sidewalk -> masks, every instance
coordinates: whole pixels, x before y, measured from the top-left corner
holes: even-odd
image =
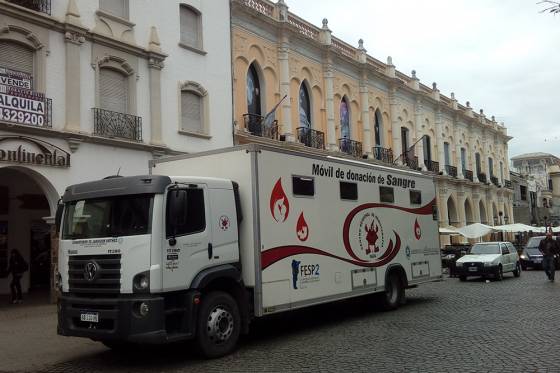
[[[0,296],[0,372],[30,372],[39,370],[49,365],[101,352],[107,350],[102,344],[81,338],[63,337],[56,334],[57,318],[56,305],[47,303],[48,296],[32,295],[24,299],[24,304],[10,305],[8,297]]]

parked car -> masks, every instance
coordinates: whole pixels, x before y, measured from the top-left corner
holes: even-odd
[[[539,243],[547,236],[536,236],[530,238],[524,248],[520,256],[520,260],[523,271],[528,268],[542,268],[542,264],[543,256],[539,249]],[[558,269],[560,265],[560,257],[555,256],[555,265]],[[554,239],[558,240],[558,237],[554,237]]]
[[[455,270],[461,281],[465,281],[470,276],[481,276],[486,277],[491,276],[500,281],[503,279],[503,273],[512,272],[515,277],[520,277],[522,269],[517,252],[512,243],[508,242],[487,242],[485,243],[478,243],[473,245],[469,253],[457,260]]]

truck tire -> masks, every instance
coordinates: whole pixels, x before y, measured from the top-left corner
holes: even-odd
[[[388,311],[391,310],[395,310],[399,305],[404,304],[405,294],[403,283],[401,278],[398,273],[394,272],[388,276],[387,281],[385,288],[386,289],[381,298],[382,304],[383,309]]]
[[[236,301],[227,293],[219,291],[209,293],[202,298],[202,303],[199,311],[197,323],[197,343],[199,351],[202,355],[208,358],[216,358],[226,355],[232,351],[235,347],[239,338],[241,327],[241,321],[239,309]]]

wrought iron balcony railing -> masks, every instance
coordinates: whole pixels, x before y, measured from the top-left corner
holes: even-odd
[[[493,176],[491,176],[490,179],[493,185],[494,184],[496,186],[500,186],[499,181],[499,179],[497,177]]]
[[[452,177],[457,178],[457,167],[450,165],[445,165],[445,168],[447,175]]]
[[[513,189],[513,185],[511,180],[504,180],[504,186],[509,189]]]
[[[479,181],[479,182],[483,183],[487,183],[487,177],[485,173],[479,173],[478,172],[477,177]]]
[[[377,146],[372,148],[374,159],[379,160],[386,163],[393,163],[393,153],[392,149],[384,148]]]
[[[473,172],[470,170],[464,170],[464,175],[465,179],[469,180],[469,181],[473,182],[474,178],[473,177]]]
[[[362,150],[362,143],[357,141],[351,140],[347,138],[342,138],[338,140],[338,143],[340,151],[349,155],[353,156],[357,158],[362,158],[363,153]]]
[[[252,135],[262,137],[278,140],[279,136],[278,131],[278,123],[276,119],[269,124],[265,124],[263,116],[255,114],[248,113],[243,115],[245,127]]]
[[[408,150],[403,153],[402,156],[404,164],[410,168],[416,170],[418,169],[418,157],[414,155],[414,154],[413,150]]]
[[[438,174],[440,171],[440,169],[439,162],[431,160],[424,160],[424,164],[425,164],[428,171],[431,172]]]
[[[114,138],[119,138],[141,142],[142,140],[142,118],[137,116],[97,108],[93,108],[94,116],[94,134],[105,137]]]
[[[39,12],[45,13],[51,16],[51,0],[8,0],[8,2]]]
[[[319,149],[325,149],[324,133],[320,131],[314,130],[307,127],[299,127],[296,129],[297,133],[297,140],[308,147]]]

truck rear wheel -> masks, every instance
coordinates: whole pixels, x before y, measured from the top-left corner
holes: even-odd
[[[391,273],[388,277],[387,282],[385,286],[385,291],[382,295],[382,305],[385,310],[392,310],[397,309],[399,305],[404,304],[405,298],[405,293],[403,283],[401,277],[396,273]]]
[[[241,323],[239,308],[235,300],[228,293],[216,291],[210,293],[203,297],[201,306],[199,310],[197,325],[197,337],[198,347],[202,355],[208,358],[214,358],[226,355],[232,351],[235,347],[239,338]]]

